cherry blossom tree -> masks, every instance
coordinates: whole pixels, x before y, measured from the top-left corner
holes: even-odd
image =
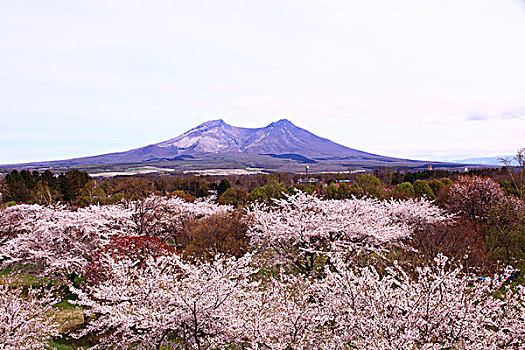
[[[112,236],[150,235],[163,239],[168,239],[181,229],[186,222],[217,213],[228,211],[231,207],[218,205],[205,201],[189,203],[179,197],[165,198],[154,196],[142,201],[101,206],[96,205],[76,210],[69,209],[64,206],[48,207],[36,205],[19,205],[3,209],[0,218],[0,259],[4,266],[19,264],[39,265],[43,273],[66,274],[80,274],[94,252],[107,245]]]
[[[447,259],[443,256],[437,256],[435,265],[417,269],[418,276],[414,281],[404,269],[396,265],[381,274],[371,266],[358,268],[336,261],[336,270],[326,270],[326,278],[318,283],[324,297],[322,308],[330,314],[328,319],[338,343],[350,348],[367,349],[509,349],[521,349],[525,344],[523,333],[525,322],[525,294],[522,286],[512,289],[502,286],[508,273],[479,281],[472,275],[464,274],[460,267],[453,268],[447,264]],[[498,298],[495,294],[503,289],[504,297]]]
[[[504,196],[503,191],[499,185],[491,179],[477,176],[470,177],[468,176],[461,176],[458,181],[450,186],[448,200],[448,207],[451,211],[460,213],[467,218],[471,220],[478,220],[482,222],[487,222],[490,212]]]
[[[179,198],[152,197],[140,201],[72,210],[62,206],[50,207],[23,205],[0,209],[0,258],[4,266],[40,265],[43,273],[65,274],[85,272],[90,265],[95,277],[79,287],[69,286],[78,297],[76,303],[85,311],[86,324],[74,337],[95,334],[98,342],[93,349],[214,349],[231,348],[251,350],[414,349],[525,349],[525,287],[513,287],[505,281],[510,271],[481,280],[439,254],[433,264],[421,267],[402,267],[391,261],[383,261],[375,267],[371,258],[365,267],[348,260],[349,252],[378,253],[395,246],[403,248],[402,242],[416,231],[436,223],[446,223],[451,217],[427,199],[382,201],[374,199],[325,200],[299,192],[275,201],[275,205],[256,204],[247,210],[248,233],[256,252],[237,258],[216,257],[207,261],[187,261],[166,245],[190,222],[228,211],[232,208],[203,201],[189,203]],[[8,277],[0,286],[0,349],[42,349],[50,338],[59,334],[49,309],[56,301],[51,290],[21,289]],[[517,201],[499,201],[505,204],[493,219],[507,226],[521,220],[522,210],[510,213],[506,208],[517,207]],[[498,198],[497,187],[491,198]]]
[[[371,266],[356,267],[335,258],[332,267],[326,269],[324,276],[313,279],[303,275],[292,275],[283,270],[267,276],[255,275],[247,257],[240,259],[218,259],[211,263],[192,265],[175,256],[148,260],[148,267],[139,268],[129,260],[112,261],[113,279],[79,290],[73,289],[79,296],[78,304],[87,309],[89,324],[78,336],[92,332],[101,335],[100,343],[94,348],[113,348],[127,349],[131,343],[138,349],[158,349],[164,347],[191,349],[223,348],[231,346],[241,349],[375,349],[521,349],[524,345],[525,289],[521,286],[514,288],[504,286],[505,274],[481,280],[463,272],[460,267],[451,267],[443,256],[438,256],[434,265],[416,269],[417,277],[396,265],[380,272]]]
[[[163,240],[171,240],[176,239],[176,235],[181,231],[186,223],[195,220],[203,218],[209,215],[223,213],[233,210],[232,206],[220,206],[208,200],[201,200],[193,202],[189,202],[184,199],[177,196],[167,197],[151,196],[141,201],[136,201],[128,203],[128,207],[133,211],[131,218],[135,226],[136,234],[141,235],[155,236]]]
[[[413,229],[419,225],[446,220],[447,217],[442,210],[425,199],[401,201],[393,200],[389,202],[370,198],[339,200],[324,200],[301,192],[297,193],[284,199],[275,200],[275,206],[269,207],[262,204],[255,205],[250,209],[251,225],[248,233],[254,245],[262,249],[269,249],[275,253],[275,263],[293,263],[301,272],[310,273],[323,258],[323,254],[335,249],[353,250],[363,248],[385,247],[410,236]]]
[[[171,255],[175,251],[168,244],[155,237],[145,236],[113,236],[108,244],[92,255],[90,260],[85,267],[82,274],[85,278],[87,283],[94,284],[112,278],[111,273],[111,267],[106,264],[109,255],[112,260],[122,260],[129,259],[135,261],[135,266],[139,267],[144,266],[145,262],[150,258],[156,258],[163,256]]]
[[[95,206],[79,209],[77,211],[69,210],[64,207],[44,207],[36,205],[19,205],[6,209],[7,220],[13,222],[13,227],[8,234],[10,238],[0,246],[0,257],[4,266],[19,264],[36,265],[41,267],[43,273],[64,274],[79,273],[87,262],[90,255],[100,247],[106,244],[111,236],[125,234],[131,231],[130,211],[118,206]]]
[[[20,281],[13,277],[3,277],[0,283],[0,349],[5,350],[13,350],[26,349],[30,350],[43,349],[47,348],[47,343],[51,338],[59,335],[59,327],[51,315],[52,306],[60,300],[54,296],[55,290],[39,288],[23,288],[19,286]]]
[[[228,327],[240,336],[236,344],[238,348],[283,350],[288,349],[317,349],[330,348],[329,345],[333,345],[332,338],[330,331],[325,325],[326,313],[321,310],[321,297],[315,283],[303,275],[288,274],[282,269],[277,275],[260,280],[258,284],[252,285],[250,291],[245,291],[241,298],[230,300],[232,313],[229,319]]]
[[[251,283],[249,278],[255,271],[250,265],[250,255],[238,259],[224,259],[218,258],[213,261],[194,265],[186,262],[176,255],[148,259],[142,268],[138,268],[133,260],[116,260],[109,257],[106,265],[110,266],[112,278],[82,289],[71,288],[78,296],[77,303],[85,309],[87,314],[95,316],[78,336],[93,333],[101,334],[100,342],[95,348],[105,349],[109,347],[128,349],[129,344],[135,344],[137,349],[158,349],[168,346],[175,348],[196,349],[215,348],[222,345],[234,343],[240,336],[228,326],[232,315],[231,300],[238,300]]]
[[[140,267],[131,260],[116,260],[109,258],[107,263],[111,268],[112,279],[80,289],[71,288],[79,297],[78,303],[87,311],[86,319],[92,320],[78,337],[91,333],[100,334],[100,342],[95,348],[113,347],[127,349],[131,343],[138,349],[157,349],[170,346],[174,348],[195,349],[221,348],[232,346],[241,349],[305,349],[305,343],[313,349],[329,340],[319,336],[320,314],[317,294],[312,281],[280,271],[277,277],[259,278],[253,274],[257,271],[251,266],[251,256],[247,255],[240,259],[217,258],[210,263],[189,264],[175,255],[168,257],[152,258],[147,261],[147,266]]]

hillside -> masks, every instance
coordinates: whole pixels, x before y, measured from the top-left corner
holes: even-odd
[[[145,166],[165,167],[177,171],[186,171],[204,169],[231,168],[255,168],[265,171],[282,171],[293,172],[304,171],[306,164],[314,171],[344,171],[350,168],[394,167],[425,168],[429,165],[440,168],[460,167],[460,164],[418,161],[378,155],[350,148],[321,137],[294,125],[290,120],[282,119],[260,128],[245,128],[232,126],[220,119],[206,122],[180,135],[165,141],[127,151],[73,159],[2,166],[4,169],[13,168],[45,168],[60,169],[75,168],[105,171],[125,170],[130,167]]]

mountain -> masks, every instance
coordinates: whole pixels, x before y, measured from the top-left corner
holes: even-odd
[[[153,145],[165,149],[171,149],[183,154],[222,153],[240,153],[254,155],[268,155],[299,154],[305,157],[318,159],[333,158],[355,158],[370,159],[389,158],[351,149],[317,136],[306,130],[298,127],[288,120],[284,119],[274,122],[263,128],[243,128],[231,126],[220,119],[204,123],[172,139]]]
[[[304,129],[298,127],[288,120],[282,119],[261,128],[245,128],[232,126],[220,119],[206,122],[170,140],[127,151],[66,160],[4,166],[4,168],[14,167],[49,168],[61,169],[66,168],[97,169],[106,170],[125,169],[130,166],[145,165],[167,167],[177,170],[208,169],[213,168],[241,168],[252,167],[272,171],[304,171],[305,165],[310,166],[313,171],[344,171],[351,167],[375,167],[379,166],[394,167],[425,168],[429,165],[440,167],[460,166],[455,164],[409,160],[373,154],[349,148],[318,136]]]

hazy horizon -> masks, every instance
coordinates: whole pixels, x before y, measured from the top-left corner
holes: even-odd
[[[463,0],[447,2],[434,0],[306,1],[198,1],[189,3],[176,1],[58,1],[21,1],[4,3],[0,23],[5,35],[0,38],[0,84],[0,165],[72,158],[127,150],[170,139],[208,120],[221,118],[229,124],[241,127],[262,127],[283,117],[315,134],[354,149],[394,157],[433,160],[446,160],[514,154],[517,148],[525,146],[525,69],[525,45],[521,37],[525,30],[525,2],[521,0]]]

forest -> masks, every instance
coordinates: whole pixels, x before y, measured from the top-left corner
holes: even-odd
[[[524,170],[522,166],[477,170],[462,174],[430,170],[416,173],[379,169],[371,173],[312,174],[305,175],[276,174],[229,177],[146,176],[93,180],[88,174],[74,169],[62,174],[14,171],[6,175],[0,185],[3,203],[0,210],[0,349],[469,349],[523,349],[525,345],[525,233]]]

